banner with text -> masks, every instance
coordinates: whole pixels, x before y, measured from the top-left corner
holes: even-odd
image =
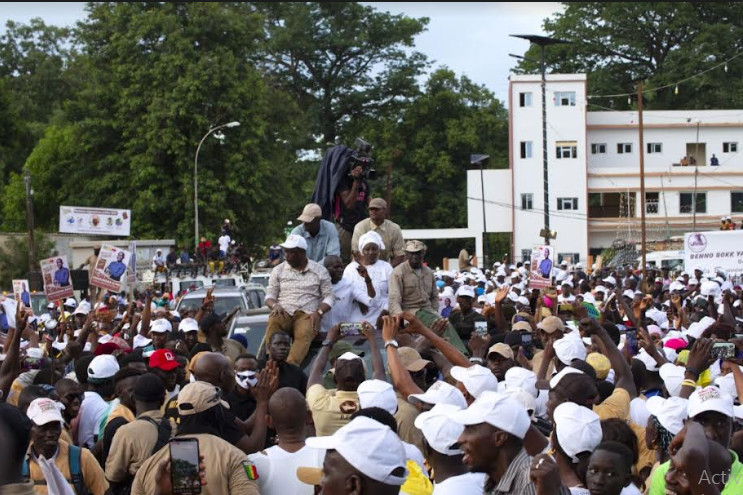
[[[121,292],[122,277],[126,272],[131,256],[131,252],[110,245],[104,244],[101,248],[90,282],[91,285],[115,292]]]
[[[70,233],[100,235],[117,236],[130,236],[131,214],[131,210],[126,210],[99,208],[80,207],[60,206],[59,223],[59,233]]]
[[[70,274],[69,266],[66,256],[59,256],[40,261],[44,291],[49,301],[54,301],[74,297],[74,291]]]
[[[736,231],[718,231],[689,233],[685,234],[684,253],[685,271],[692,274],[694,269],[700,269],[705,272],[714,272],[718,270],[723,270],[727,272],[743,272],[743,230]]]
[[[547,288],[551,286],[551,276],[553,267],[554,251],[551,246],[541,245],[533,248],[531,257],[530,274],[529,287],[535,289]]]

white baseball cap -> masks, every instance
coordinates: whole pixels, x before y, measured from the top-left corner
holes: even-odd
[[[572,374],[585,374],[584,372],[576,368],[571,367],[567,366],[558,373],[551,378],[549,383],[550,389],[554,389],[560,382],[565,376]]]
[[[64,303],[63,305],[68,307],[75,308],[77,307],[77,301],[73,298],[67,298]]]
[[[166,333],[172,331],[172,325],[166,318],[160,318],[153,321],[150,327],[150,333]]]
[[[719,388],[721,393],[729,395],[734,399],[738,397],[733,373],[729,373],[723,376],[719,376],[714,379],[714,384]]]
[[[489,369],[476,364],[467,368],[456,366],[451,368],[450,373],[452,377],[463,384],[466,389],[473,397],[478,398],[483,392],[487,390],[495,392],[498,390],[498,383],[497,379]]]
[[[423,394],[412,394],[408,397],[408,401],[413,404],[420,402],[431,404],[445,403],[454,405],[462,409],[467,407],[466,401],[462,393],[455,387],[444,381],[437,381]]]
[[[77,307],[73,313],[73,315],[81,314],[86,315],[90,314],[91,308],[90,304],[86,301],[82,301]]]
[[[699,414],[709,411],[714,411],[725,415],[729,417],[734,417],[733,400],[731,396],[721,393],[717,387],[711,386],[694,391],[689,398],[687,411],[689,418],[693,418]]]
[[[395,414],[397,410],[398,406],[397,398],[392,385],[386,381],[375,379],[363,381],[358,387],[357,390],[360,406],[363,409],[371,407],[379,407],[387,411],[391,414]]]
[[[617,284],[616,280],[613,276],[609,276],[601,280],[603,281],[603,282],[612,284],[612,285],[616,286]]]
[[[579,338],[566,336],[554,342],[553,346],[556,357],[565,365],[570,365],[573,360],[576,359],[585,360],[587,355],[584,342]]]
[[[307,243],[304,237],[298,235],[292,234],[287,237],[286,241],[282,244],[279,245],[285,249],[293,249],[297,248],[302,249],[306,251],[308,247]]]
[[[473,286],[467,285],[463,285],[459,287],[459,288],[456,292],[456,296],[459,297],[463,297],[461,296],[473,298],[475,297],[475,291]]]
[[[179,325],[179,329],[185,333],[192,331],[198,331],[199,327],[198,323],[195,319],[191,318],[186,318],[181,321]]]
[[[88,377],[95,379],[103,379],[112,378],[120,369],[119,365],[116,359],[113,355],[107,354],[109,355],[100,355],[95,357],[90,363],[88,369]]]
[[[146,347],[153,341],[150,339],[146,338],[142,335],[137,333],[134,337],[133,342],[133,348],[139,348]]]
[[[464,425],[473,425],[486,423],[515,436],[523,440],[531,425],[531,421],[524,407],[512,399],[501,393],[486,391],[465,410],[452,413],[449,417],[454,421]]]
[[[414,422],[415,427],[419,429],[432,449],[442,454],[449,456],[458,455],[462,453],[457,444],[458,439],[464,430],[464,425],[450,420],[450,415],[461,410],[461,409],[454,405],[441,403],[436,405],[430,411],[424,412],[418,415]]]
[[[677,396],[666,399],[659,396],[648,398],[645,404],[650,414],[656,417],[662,426],[672,434],[675,435],[679,433],[683,427],[684,423],[688,416],[687,412],[688,408],[688,400]]]
[[[337,360],[354,360],[356,359],[361,360],[361,357],[357,354],[353,352],[347,351],[338,357]]]
[[[513,400],[522,406],[527,412],[531,417],[533,414],[536,409],[536,398],[532,395],[522,389],[518,388],[512,388],[506,389],[500,392]]]
[[[556,407],[553,414],[556,435],[561,448],[571,459],[575,463],[579,462],[577,455],[583,452],[593,452],[602,440],[602,430],[599,416],[590,409],[571,402],[565,402]]]
[[[57,422],[64,423],[64,420],[60,410],[60,406],[54,400],[47,398],[37,398],[31,402],[27,410],[27,416],[38,426],[42,426],[51,422]]]
[[[339,429],[331,436],[315,437],[307,438],[306,445],[311,448],[327,450],[336,450],[346,461],[363,474],[374,480],[384,484],[400,486],[404,484],[407,474],[405,449],[400,439],[389,427],[369,418],[361,416],[354,419]]]
[[[654,372],[658,372],[658,366],[656,360],[645,351],[645,349],[640,349],[639,353],[633,357],[637,359],[643,363],[647,371]]]
[[[538,395],[538,391],[536,387],[537,377],[535,373],[524,368],[518,367],[512,367],[504,374],[504,380],[502,384],[506,390],[521,389],[537,398]]]
[[[709,281],[707,282],[703,282],[700,289],[701,295],[706,297],[710,296],[719,296],[721,293],[721,288],[719,284],[713,281]]]

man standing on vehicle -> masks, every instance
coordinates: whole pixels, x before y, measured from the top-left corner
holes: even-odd
[[[333,298],[331,278],[325,267],[307,258],[307,242],[303,237],[290,234],[283,246],[286,261],[275,267],[270,274],[265,303],[271,310],[265,338],[270,343],[272,334],[278,331],[286,332],[294,339],[286,362],[300,366],[309,349],[310,344],[319,330],[323,315],[330,310],[333,304]]]
[[[355,225],[367,217],[366,213],[369,202],[369,187],[364,174],[364,168],[358,164],[350,173],[341,180],[338,186],[334,203],[339,211],[337,227],[342,259],[346,262],[352,261],[351,256],[352,239]]]
[[[404,241],[402,233],[399,225],[387,219],[388,206],[386,201],[381,198],[373,198],[369,203],[369,218],[363,220],[354,226],[352,241],[352,251],[359,252],[359,241],[360,237],[370,231],[376,231],[381,237],[386,248],[380,251],[379,259],[387,261],[394,267],[405,261]]]
[[[291,234],[298,235],[304,238],[308,244],[307,257],[311,260],[322,263],[325,257],[333,255],[337,256],[340,255],[340,247],[338,237],[338,233],[334,225],[329,221],[322,219],[322,211],[320,206],[316,204],[310,203],[305,206],[302,213],[297,220],[303,223],[293,229]]]

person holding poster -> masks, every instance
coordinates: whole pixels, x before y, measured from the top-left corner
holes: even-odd
[[[70,273],[68,268],[64,266],[64,262],[61,258],[57,258],[56,263],[57,269],[54,274],[54,284],[59,287],[65,287],[70,285]]]
[[[125,255],[125,251],[119,251],[117,255],[117,259],[109,264],[106,268],[105,271],[109,276],[112,280],[119,281],[122,275],[126,272],[127,266],[123,262]]]

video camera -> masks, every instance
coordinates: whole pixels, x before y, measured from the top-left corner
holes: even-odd
[[[372,145],[363,139],[361,138],[356,138],[355,143],[354,142],[355,148],[349,162],[349,173],[358,166],[362,166],[362,173],[361,177],[365,179],[372,180],[376,179],[376,170],[370,167],[374,161],[371,157],[371,153]]]

